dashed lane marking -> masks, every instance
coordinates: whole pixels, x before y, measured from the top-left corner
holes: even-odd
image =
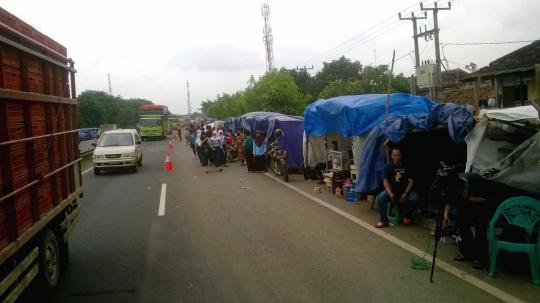
[[[160,200],[159,205],[158,216],[164,216],[165,214],[166,193],[166,184],[164,183],[161,188]]]

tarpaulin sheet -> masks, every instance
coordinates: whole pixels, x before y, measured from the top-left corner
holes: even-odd
[[[270,141],[272,140],[275,130],[282,129],[285,135],[279,142],[278,146],[287,152],[287,165],[291,168],[301,168],[303,165],[302,145],[303,139],[304,119],[302,117],[285,115],[284,114],[269,112],[252,112],[244,115],[239,118],[240,124],[243,128],[250,131],[253,136],[257,130],[267,133],[266,134],[266,138]]]
[[[230,117],[226,119],[225,118],[224,126],[226,130],[231,132],[234,134],[239,127],[239,118],[234,117]]]
[[[427,114],[413,114],[405,116],[396,116],[385,121],[371,131],[368,135],[361,154],[361,161],[362,165],[358,168],[358,181],[355,186],[355,191],[360,192],[372,192],[380,188],[382,181],[382,171],[386,162],[386,157],[383,143],[387,139],[395,143],[399,142],[404,139],[408,131],[415,129],[428,130],[436,125],[443,124],[447,126],[451,138],[457,144],[464,144],[465,138],[470,130],[474,127],[474,111],[472,107],[467,105],[458,105],[450,103],[437,105]]]
[[[479,121],[466,138],[467,146],[467,164],[466,171],[480,174],[483,178],[499,182],[540,196],[540,148],[540,132],[509,126],[499,121],[515,122],[523,120],[538,120],[538,113],[532,105],[511,108],[491,110],[482,110],[478,116]],[[529,138],[520,143],[518,139],[525,136]]]
[[[304,112],[305,125],[304,128],[307,135],[316,136],[323,136],[327,133],[332,132],[339,132],[345,137],[361,135],[365,134],[384,121],[387,94],[367,94],[363,95],[341,96],[328,99],[321,99],[314,102],[307,106]],[[390,94],[390,100],[389,117],[401,116],[405,116],[416,113],[427,113],[436,103],[425,97],[408,95],[410,94]]]

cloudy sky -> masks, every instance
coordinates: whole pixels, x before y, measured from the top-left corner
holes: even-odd
[[[167,105],[175,113],[187,113],[186,80],[190,81],[193,111],[197,110],[200,102],[224,92],[230,93],[245,87],[250,75],[261,76],[265,70],[265,56],[262,36],[263,20],[261,14],[262,1],[246,0],[201,0],[197,1],[169,0],[140,1],[136,0],[0,0],[0,6],[24,20],[67,47],[69,55],[76,61],[78,90],[107,90],[107,72],[112,76],[113,94],[125,97],[141,97]],[[315,66],[315,71],[325,62],[343,55],[359,61],[365,65],[390,63],[393,48],[397,56],[396,71],[409,75],[413,72],[413,55],[407,55],[414,49],[411,21],[398,21],[397,13],[401,11],[404,16],[411,12],[420,13],[418,0],[387,0],[377,1],[355,0],[312,1],[302,0],[268,0],[271,12],[270,19],[273,30],[275,61],[277,67]],[[452,0],[452,10],[439,12],[440,43],[496,42],[540,39],[539,0]],[[472,61],[482,67],[497,58],[526,44],[515,44],[460,46],[446,45],[443,52],[451,68],[463,67]],[[434,59],[433,41],[420,41],[421,60]],[[430,12],[428,21],[419,23],[429,29],[433,25]],[[433,0],[424,1],[426,7],[432,7]],[[447,1],[440,1],[440,6],[446,6]]]

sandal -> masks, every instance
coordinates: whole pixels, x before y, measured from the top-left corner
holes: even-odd
[[[454,261],[461,262],[469,261],[471,259],[469,258],[464,256],[460,254],[458,255],[455,257],[454,256]]]
[[[375,227],[378,228],[383,228],[388,224],[386,224],[383,222],[378,222]]]
[[[472,263],[472,267],[475,269],[480,270],[484,269],[484,265],[479,261],[478,260],[474,260]]]

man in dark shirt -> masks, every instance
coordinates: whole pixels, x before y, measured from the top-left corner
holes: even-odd
[[[450,218],[451,206],[457,207],[457,216],[456,225],[458,229],[458,234],[460,238],[460,254],[454,258],[457,261],[471,261],[474,268],[481,269],[487,266],[488,262],[488,242],[487,235],[488,223],[499,205],[505,200],[514,196],[525,195],[529,194],[510,187],[506,185],[485,179],[478,174],[468,173],[462,176],[459,180],[453,180],[455,185],[449,189],[448,198],[448,203],[445,208],[443,223],[443,227],[450,225]],[[475,233],[470,229],[474,227]]]
[[[404,215],[403,224],[409,226],[411,217],[418,200],[418,196],[412,189],[415,182],[408,172],[407,168],[402,163],[402,159],[401,150],[398,148],[391,148],[391,162],[386,165],[383,170],[383,183],[385,190],[378,195],[376,199],[379,211],[380,217],[379,221],[376,226],[378,228],[382,228],[388,225],[388,218],[387,214],[388,210],[388,202],[397,203],[397,206]]]

